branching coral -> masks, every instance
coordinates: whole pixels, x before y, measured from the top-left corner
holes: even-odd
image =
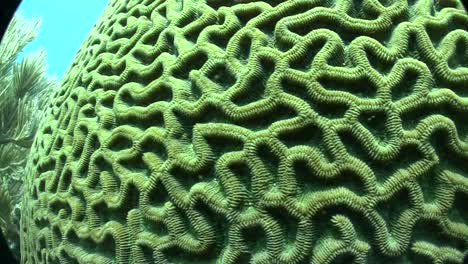
[[[28,176],[22,221],[23,263],[342,263],[461,263],[468,251],[468,215],[465,201],[468,197],[468,139],[466,86],[468,82],[468,16],[458,1],[401,0],[329,1],[311,0],[259,1],[187,0],[135,1],[116,0],[111,2],[77,55],[41,126],[28,167]]]

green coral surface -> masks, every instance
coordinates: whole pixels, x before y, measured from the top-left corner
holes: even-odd
[[[34,144],[28,167],[22,219],[22,262],[27,263],[290,263],[462,263],[468,248],[468,15],[458,1],[444,0],[327,0],[250,1],[232,0],[112,0],[82,46],[48,109]]]

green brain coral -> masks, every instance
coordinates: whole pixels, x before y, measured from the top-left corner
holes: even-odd
[[[34,145],[28,168],[22,218],[22,263],[314,263],[462,263],[468,248],[468,16],[459,2],[450,0],[334,0],[243,1],[213,0],[112,0],[77,55],[49,108]]]

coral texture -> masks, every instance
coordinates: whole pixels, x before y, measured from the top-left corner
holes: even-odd
[[[462,263],[468,248],[468,15],[458,1],[402,0],[325,1],[317,0],[262,1],[190,0],[125,1],[112,0],[78,53],[40,128],[29,163],[22,219],[22,263],[318,263]]]

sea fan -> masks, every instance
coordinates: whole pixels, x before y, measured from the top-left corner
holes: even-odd
[[[47,77],[46,72],[45,52],[41,50],[24,56],[21,62],[17,62],[19,54],[26,45],[35,38],[40,20],[30,21],[25,19],[20,15],[16,15],[12,20],[0,45],[0,184],[0,203],[1,207],[0,214],[0,227],[9,244],[18,254],[19,238],[19,224],[18,214],[14,214],[15,209],[20,207],[20,201],[24,171],[24,166],[34,137],[44,104],[57,85],[57,80]]]

